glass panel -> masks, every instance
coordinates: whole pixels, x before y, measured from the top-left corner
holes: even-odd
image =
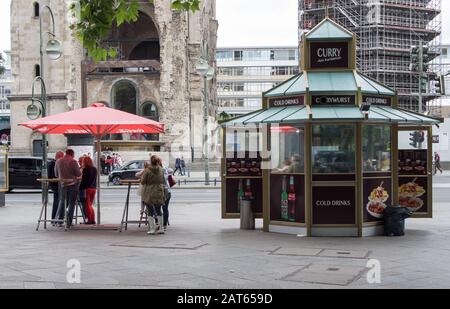
[[[355,173],[355,125],[313,125],[313,145],[312,149],[313,169],[313,173],[318,174]]]
[[[381,126],[367,125],[363,127],[363,162],[364,172],[386,172],[391,171],[391,130],[390,126]]]
[[[304,127],[282,126],[271,128],[271,142],[272,168],[274,173],[284,173],[291,174],[304,172]]]
[[[426,131],[399,131],[399,149],[404,150],[417,150],[428,149],[428,135]]]

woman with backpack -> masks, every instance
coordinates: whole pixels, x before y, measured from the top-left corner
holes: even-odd
[[[148,235],[164,234],[162,208],[166,201],[164,171],[161,165],[161,158],[152,155],[149,167],[145,169],[141,179],[142,189],[142,200],[147,207],[149,216],[149,230]]]

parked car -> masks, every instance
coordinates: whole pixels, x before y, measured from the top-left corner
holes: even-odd
[[[126,164],[122,167],[121,168],[110,173],[109,178],[109,182],[113,183],[115,185],[120,185],[120,181],[123,180],[132,180],[137,179],[136,174],[137,173],[144,170],[144,165],[146,161],[142,160],[138,160],[140,161],[132,161]]]
[[[36,180],[41,178],[42,166],[42,158],[36,157],[9,157],[9,190],[11,191],[17,189],[41,189],[42,184]],[[49,163],[52,161],[51,159],[47,162]]]

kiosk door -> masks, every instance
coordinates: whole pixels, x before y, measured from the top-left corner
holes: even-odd
[[[414,218],[432,218],[432,137],[431,128],[427,127],[400,127],[398,134],[398,193],[399,205],[410,209],[414,214]]]

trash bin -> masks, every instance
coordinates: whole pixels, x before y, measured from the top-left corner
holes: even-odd
[[[397,207],[390,207],[386,208],[384,212],[385,236],[405,236],[405,220],[411,217],[413,213],[408,208],[399,206]]]
[[[255,230],[255,218],[252,207],[252,201],[247,199],[241,199],[240,204],[240,228],[243,230]]]

